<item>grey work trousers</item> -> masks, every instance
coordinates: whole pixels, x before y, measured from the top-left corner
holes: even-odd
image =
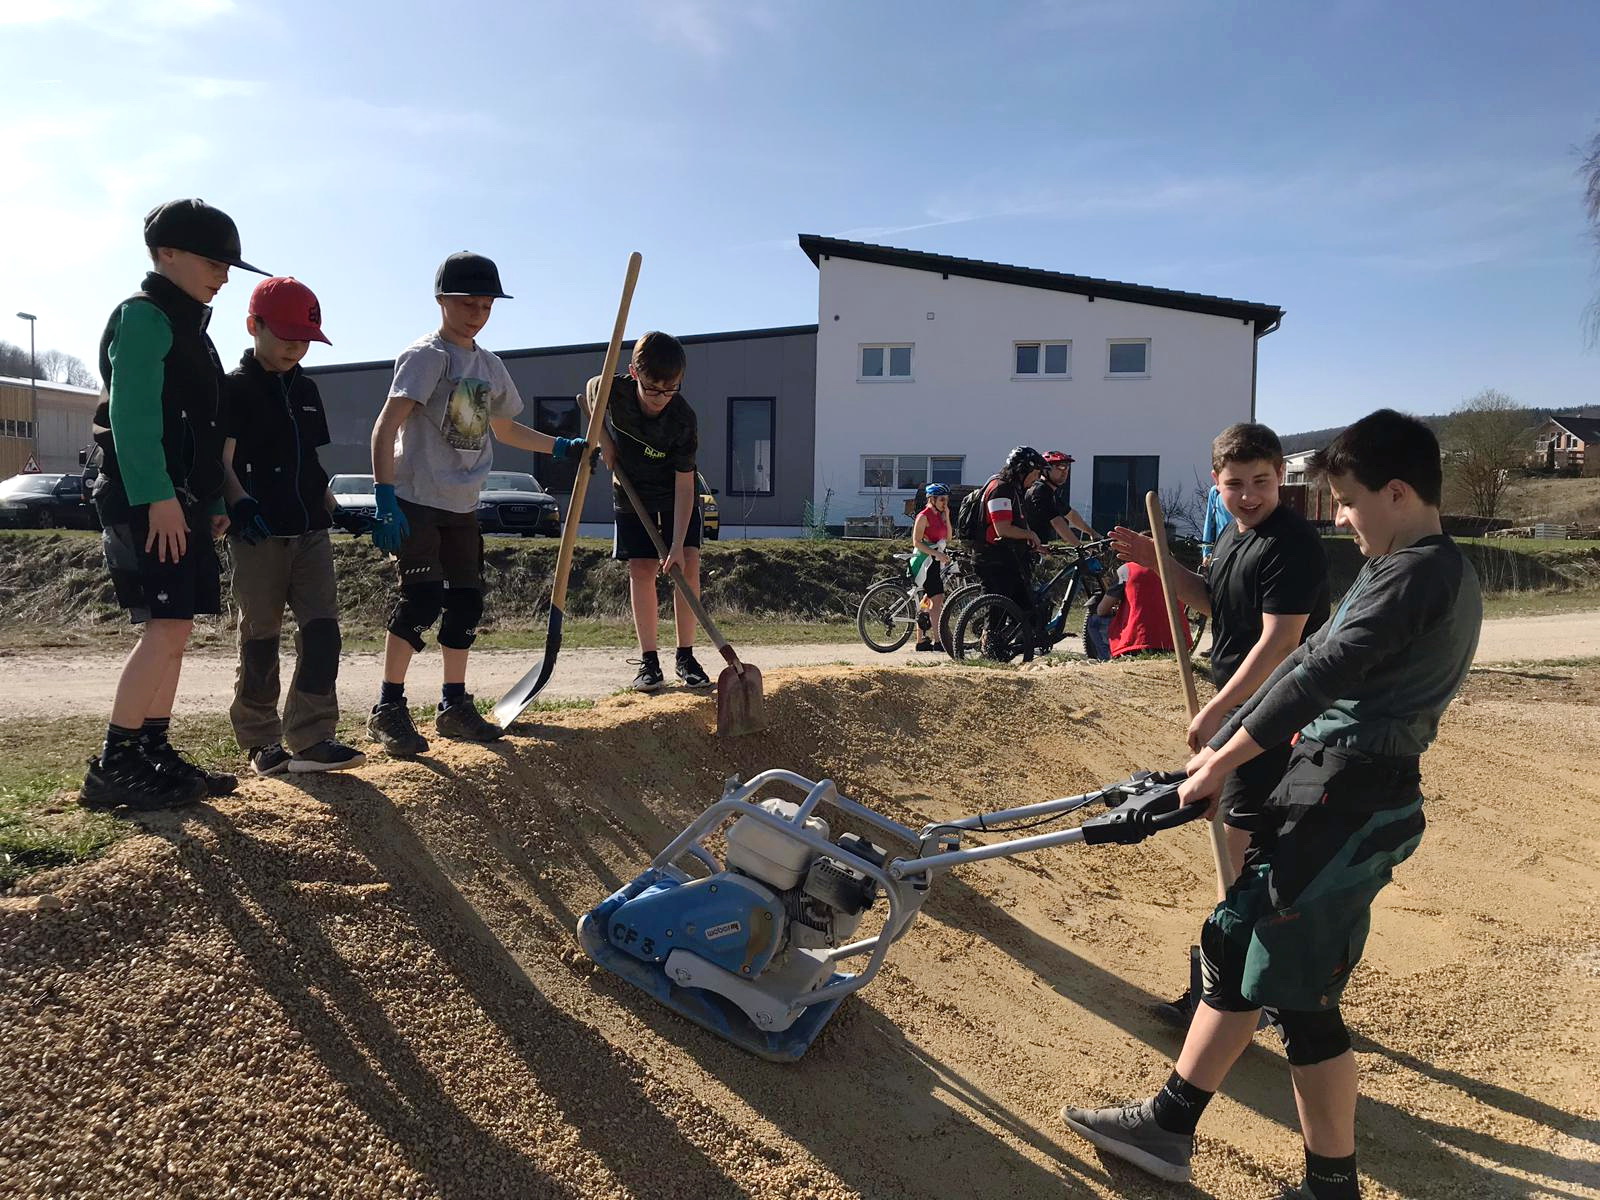
[[[334,567],[328,530],[290,537],[269,537],[252,546],[233,536],[227,539],[232,561],[232,598],[238,613],[239,664],[230,716],[239,746],[248,750],[281,742],[292,754],[335,735],[339,711],[335,687],[341,650]],[[295,616],[297,661],[280,722],[278,711],[280,634],[286,607]]]

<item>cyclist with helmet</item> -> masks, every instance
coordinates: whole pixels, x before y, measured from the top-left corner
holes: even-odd
[[[913,553],[907,569],[929,603],[928,616],[930,630],[939,630],[945,590],[941,568],[951,563],[946,547],[950,532],[949,511],[950,491],[944,484],[934,483],[925,488],[926,504],[917,514],[912,529]],[[924,633],[916,643],[915,650],[920,652],[943,651],[945,647]]]
[[[1045,465],[1044,476],[1029,488],[1026,496],[1029,525],[1045,544],[1058,539],[1069,544],[1084,540],[1094,540],[1098,536],[1094,530],[1071,505],[1065,487],[1073,457],[1058,450],[1051,450],[1042,455]]]
[[[986,484],[982,498],[985,516],[983,545],[976,555],[975,567],[985,592],[999,594],[1013,600],[1029,620],[1035,620],[1032,587],[1030,583],[1032,554],[1041,548],[1040,537],[1028,526],[1025,498],[1028,489],[1044,475],[1045,461],[1036,449],[1020,445],[1009,453],[999,473]]]

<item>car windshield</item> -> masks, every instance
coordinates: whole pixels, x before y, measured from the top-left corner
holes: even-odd
[[[335,495],[370,495],[374,493],[374,481],[372,475],[341,475],[333,478],[330,482],[330,488]]]
[[[517,472],[507,472],[491,471],[487,477],[482,490],[486,492],[500,491],[539,492],[543,490],[537,479],[530,474]]]
[[[11,477],[0,483],[0,497],[21,494],[50,494],[63,476],[59,474],[24,474]]]

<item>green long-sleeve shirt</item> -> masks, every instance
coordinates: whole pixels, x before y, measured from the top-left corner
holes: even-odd
[[[173,343],[172,327],[166,315],[152,303],[132,299],[121,306],[109,350],[112,367],[109,385],[109,407],[112,433],[123,486],[130,504],[141,505],[175,497],[174,485],[167,471],[162,438],[164,361]]]

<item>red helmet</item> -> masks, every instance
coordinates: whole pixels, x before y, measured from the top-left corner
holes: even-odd
[[[1075,460],[1072,456],[1058,450],[1054,450],[1044,453],[1043,458],[1047,466],[1065,465],[1072,464]]]

